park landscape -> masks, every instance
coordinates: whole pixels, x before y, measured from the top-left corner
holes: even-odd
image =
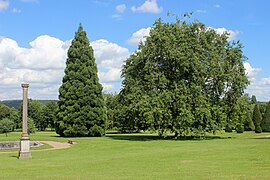
[[[245,90],[250,83],[244,64],[248,60],[243,51],[243,44],[239,41],[229,41],[230,32],[219,33],[198,20],[192,18],[193,13],[188,12],[181,15],[172,14],[168,12],[169,22],[159,18],[154,21],[150,31],[144,42],[139,42],[138,49],[125,60],[121,70],[122,85],[119,93],[105,93],[98,77],[98,69],[92,46],[81,22],[68,49],[65,69],[61,84],[58,90],[59,95],[57,100],[50,100],[42,101],[30,98],[23,101],[0,101],[0,142],[11,142],[18,141],[27,134],[32,142],[41,142],[43,146],[30,148],[31,157],[23,159],[18,158],[19,149],[0,149],[1,171],[1,179],[81,179],[269,179],[270,173],[270,102],[262,102],[257,100],[255,95],[246,93]],[[25,124],[25,105],[28,109],[27,130]],[[28,83],[21,86],[28,87]]]

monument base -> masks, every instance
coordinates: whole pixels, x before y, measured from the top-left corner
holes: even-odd
[[[30,151],[30,142],[29,137],[27,140],[25,137],[21,139],[20,144],[20,149],[18,158],[21,159],[27,159],[32,158]]]

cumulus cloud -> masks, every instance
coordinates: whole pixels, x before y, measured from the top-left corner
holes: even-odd
[[[158,6],[157,1],[158,0],[146,0],[142,5],[138,7],[134,6],[131,7],[131,10],[134,12],[152,13],[156,13],[154,14],[161,13],[163,10],[163,8]]]
[[[228,32],[229,33],[228,40],[229,41],[235,40],[236,39],[238,34],[239,34],[239,31],[235,30],[237,31],[231,30],[229,30],[225,28],[219,28],[207,27],[210,29],[214,29],[218,34],[222,34],[226,32]]]
[[[222,6],[218,4],[215,4],[214,7],[216,8],[220,8]]]
[[[25,48],[19,47],[17,43],[13,39],[5,38],[0,40],[1,45],[0,48],[0,69],[4,65],[8,67],[17,69],[21,68],[36,69],[42,70],[47,69],[63,69],[66,56],[66,49],[65,42],[53,37],[45,35],[40,36],[30,43],[31,48]]]
[[[124,12],[126,9],[126,5],[124,4],[120,4],[122,5],[117,5],[116,7],[116,11],[119,13],[124,13]]]
[[[250,81],[250,84],[245,91],[247,93],[251,96],[252,95],[256,95],[257,100],[260,101],[270,101],[270,77],[266,78],[261,78],[259,79],[256,77],[261,70],[261,68],[254,68],[249,64],[251,63],[244,62],[244,64],[245,70]]]
[[[270,101],[270,77],[266,78],[263,78],[259,80],[253,81],[251,81],[251,84],[247,87],[246,92],[247,93],[250,95],[256,95],[256,97],[258,101],[262,101],[267,102],[265,101]]]
[[[244,62],[244,66],[246,73],[247,74],[249,78],[254,78],[261,70],[261,68],[255,68],[251,67],[251,66],[248,62]]]
[[[120,82],[121,80],[121,69],[124,61],[128,58],[130,54],[128,49],[120,46],[114,43],[112,43],[104,39],[100,39],[91,43],[92,46],[94,50],[94,53],[99,70],[98,74],[101,82],[103,84],[104,90],[109,91],[115,89],[115,83]]]
[[[65,41],[47,35],[43,35],[38,37],[30,43],[30,48],[25,48],[18,46],[17,42],[11,39],[3,37],[0,37],[0,99],[21,99],[21,90],[20,83],[30,83],[29,97],[35,99],[58,99],[58,89],[61,83],[64,72],[65,64],[67,56],[67,51],[71,44],[71,40]],[[91,42],[93,48],[95,53],[96,62],[99,70],[99,77],[101,82],[104,86],[104,90],[111,91],[118,91],[114,84],[121,82],[120,73],[123,62],[129,55],[129,50],[116,44],[103,39],[95,41]]]
[[[7,0],[0,0],[0,11],[8,8],[9,4],[9,1]]]
[[[151,28],[149,27],[147,28],[143,28],[133,33],[131,37],[128,39],[128,43],[132,45],[138,45],[140,42],[144,42],[145,41],[147,36],[149,36],[149,35]]]

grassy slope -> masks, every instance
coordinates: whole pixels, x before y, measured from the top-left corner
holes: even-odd
[[[0,162],[1,160],[0,173],[2,179],[106,179],[268,179],[270,176],[270,139],[253,139],[258,135],[250,132],[242,134],[224,134],[219,138],[210,138],[207,140],[183,140],[179,141],[171,140],[162,140],[152,135],[110,135],[100,138],[74,138],[78,143],[67,149],[47,151],[32,152],[33,159],[27,160],[20,160],[16,159],[17,153],[9,154],[0,154]],[[68,139],[58,137],[51,132],[31,134],[31,140],[54,140],[64,142]],[[0,141],[19,139],[19,133],[10,133],[8,139],[1,133]],[[261,133],[259,136],[266,135]],[[226,138],[229,136],[233,138]]]

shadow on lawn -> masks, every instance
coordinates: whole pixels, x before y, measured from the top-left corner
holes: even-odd
[[[137,133],[139,134],[106,134],[106,137],[108,137],[115,140],[119,140],[136,141],[147,141],[162,140],[166,140],[181,141],[185,141],[189,140],[194,141],[206,140],[223,139],[229,139],[233,137],[229,137],[211,136],[205,136],[204,138],[192,137],[191,136],[183,137],[177,139],[173,136],[167,136],[166,138],[155,135],[143,134]]]

